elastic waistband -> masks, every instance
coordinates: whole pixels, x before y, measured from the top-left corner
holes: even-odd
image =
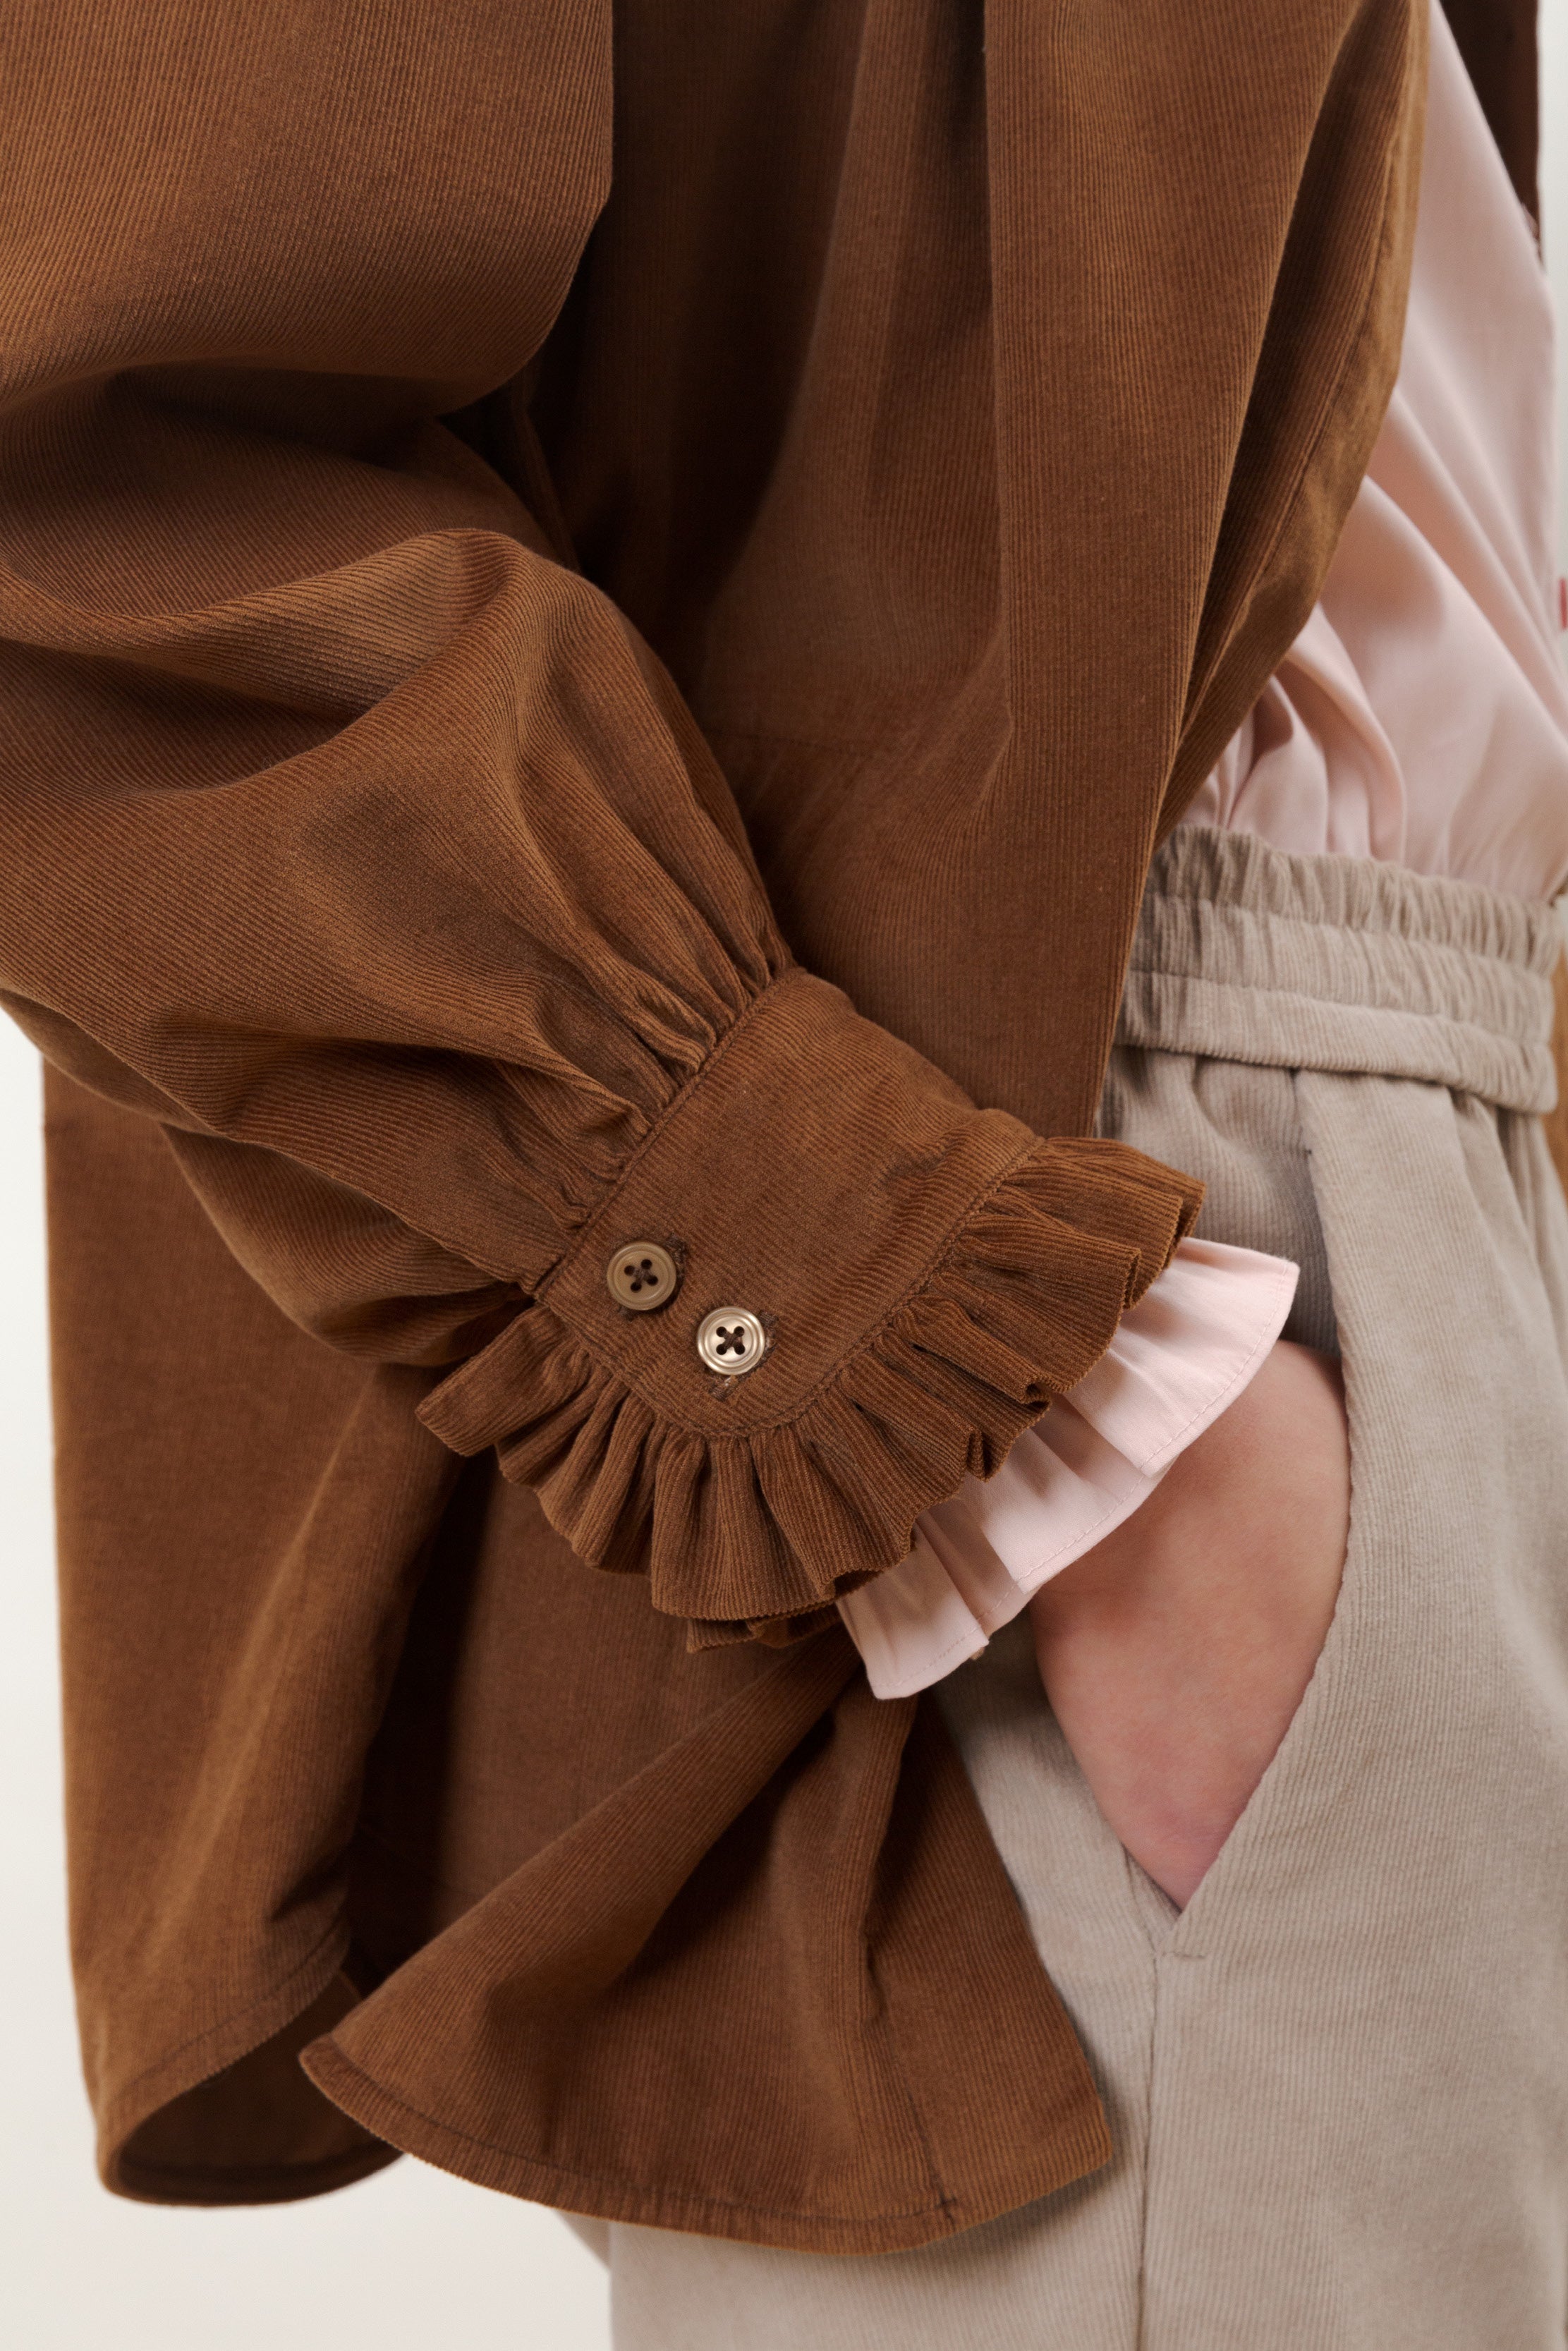
[[[1143,903],[1120,1017],[1118,1042],[1252,1063],[1427,1080],[1526,1113],[1551,1109],[1555,1100],[1552,974],[1563,943],[1553,909],[1465,883],[1424,876],[1378,862],[1333,855],[1291,856],[1244,834],[1180,826],[1155,858]]]

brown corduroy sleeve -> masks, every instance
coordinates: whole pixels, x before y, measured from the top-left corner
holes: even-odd
[[[240,1261],[306,1329],[362,1355],[455,1369],[422,1408],[430,1426],[461,1452],[494,1444],[587,1560],[651,1571],[653,1602],[710,1638],[803,1630],[846,1588],[903,1555],[917,1512],[999,1461],[1021,1426],[1087,1370],[1196,1214],[1196,1186],[1113,1145],[1041,1143],[1010,1115],[978,1110],[935,1068],[789,960],[717,768],[664,673],[626,622],[441,418],[522,370],[554,319],[606,189],[610,137],[608,9],[470,0],[444,42],[362,43],[348,0],[277,16],[161,1],[119,15],[70,0],[13,19],[0,120],[9,164],[0,247],[5,426],[0,450],[0,792],[7,845],[0,979],[9,1008],[64,1071],[162,1123],[186,1176]],[[605,1286],[612,1252],[652,1239],[680,1266],[679,1292],[656,1314],[629,1313]],[[770,1334],[760,1366],[740,1381],[704,1369],[695,1342],[706,1313],[746,1307]]]

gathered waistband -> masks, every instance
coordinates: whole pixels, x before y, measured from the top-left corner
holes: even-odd
[[[1442,1084],[1513,1110],[1541,1113],[1555,1102],[1552,973],[1563,944],[1553,909],[1463,882],[1418,875],[1387,863],[1337,855],[1288,855],[1246,834],[1180,826],[1155,858],[1144,897],[1120,1015],[1118,1043],[1260,1064],[1416,1079]]]

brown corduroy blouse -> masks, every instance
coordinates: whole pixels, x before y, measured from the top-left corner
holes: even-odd
[[[213,2203],[301,2196],[412,2151],[478,2182],[580,2210],[822,2251],[914,2246],[1039,2196],[1102,2162],[1106,2127],[1084,2063],[931,1706],[872,1700],[832,1602],[904,1553],[914,1523],[1084,1373],[1197,1212],[1190,1180],[1088,1135],[1146,861],[1309,611],[1396,369],[1423,81],[1421,0],[308,0],[281,11],[221,0],[22,0],[0,35],[0,625],[5,1001],[46,1052],[74,1954],[105,2179],[133,2197]],[[1518,166],[1529,170],[1530,16],[1505,5],[1458,12]],[[605,1266],[633,1239],[669,1250],[680,1287],[657,1312],[617,1304]],[[697,1326],[723,1305],[752,1309],[770,1343],[744,1378],[704,1368]]]

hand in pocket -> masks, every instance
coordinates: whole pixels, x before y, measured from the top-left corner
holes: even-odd
[[[1333,1614],[1345,1556],[1350,1498],[1349,1446],[1339,1367],[1331,1357],[1281,1341],[1237,1402],[1180,1457],[1135,1516],[1041,1589],[1030,1604],[1042,1680],[1061,1729],[1108,1823],[1137,1862],[1178,1904],[1186,1904],[1230,1832],[1280,1743],[1310,1679]]]

